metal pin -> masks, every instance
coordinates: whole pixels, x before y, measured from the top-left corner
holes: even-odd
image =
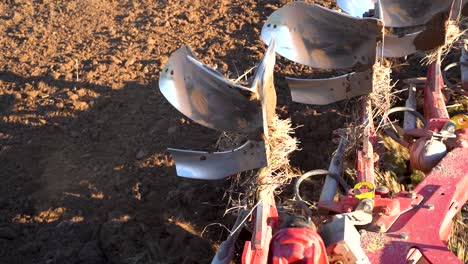
[[[399,236],[401,239],[406,240],[410,237],[409,236],[407,233],[401,233]]]

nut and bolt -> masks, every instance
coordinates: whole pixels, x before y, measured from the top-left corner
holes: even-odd
[[[364,207],[364,211],[367,212],[371,212],[372,210],[372,205],[368,204],[365,204]]]
[[[359,233],[362,237],[363,236],[367,235],[367,231],[365,229],[361,229],[360,231],[359,229]]]
[[[417,194],[414,192],[409,192],[408,195],[408,197],[412,199],[416,199],[417,198]]]
[[[406,240],[410,237],[409,236],[407,233],[401,233],[399,236],[401,239]]]
[[[377,224],[376,227],[377,227],[377,231],[381,233],[385,232],[386,230],[386,225],[384,224]]]
[[[374,205],[372,200],[367,199],[362,201],[362,206],[364,207],[362,207],[365,212],[371,213],[373,210]]]
[[[427,204],[427,208],[430,210],[434,210],[435,207],[434,204]]]
[[[385,186],[381,186],[377,188],[376,191],[377,194],[384,195],[388,194],[390,191],[391,190],[387,187]]]

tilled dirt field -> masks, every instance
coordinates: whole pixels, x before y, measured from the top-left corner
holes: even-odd
[[[229,181],[207,182],[189,180],[176,177],[174,163],[166,152],[166,147],[193,149],[207,149],[215,143],[220,134],[193,123],[179,113],[163,98],[158,88],[159,72],[172,52],[187,43],[204,62],[215,67],[233,79],[257,64],[266,48],[260,39],[260,30],[268,15],[277,8],[291,1],[221,0],[208,1],[144,0],[1,0],[0,5],[0,130],[0,263],[208,263],[227,232],[219,223],[231,226],[233,218],[224,215],[227,201],[223,195]],[[291,116],[303,151],[294,154],[292,162],[299,169],[306,170],[326,167],[335,146],[332,142],[332,130],[342,127],[346,118],[345,103],[326,108],[307,107],[292,103],[283,78],[288,75],[314,75],[310,70],[278,57],[275,79],[279,100],[277,112],[284,118]],[[316,1],[328,7],[334,7],[334,1]]]
[[[217,140],[218,133],[192,123],[176,111],[160,94],[157,84],[160,70],[172,52],[184,44],[189,44],[203,61],[218,68],[232,78],[237,77],[257,63],[266,49],[259,36],[264,19],[276,8],[290,1],[217,1],[81,0],[72,1],[64,0],[5,0],[0,2],[0,123],[0,263],[207,263],[213,255],[217,245],[228,233],[219,225],[209,225],[215,223],[231,224],[233,219],[223,216],[226,205],[223,195],[227,182],[202,182],[176,178],[173,162],[165,151],[167,146],[197,149],[207,148]],[[304,125],[296,131],[302,139],[304,152],[295,156],[294,163],[304,169],[324,167],[334,147],[331,141],[331,130],[342,125],[338,110],[307,108],[291,103],[283,80],[285,75],[301,72],[302,67],[280,60],[277,69],[276,84],[280,99],[278,110],[285,117],[292,116],[295,125]],[[314,154],[308,154],[308,149],[314,149]]]

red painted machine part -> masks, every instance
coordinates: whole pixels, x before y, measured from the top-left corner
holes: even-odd
[[[374,147],[376,144],[377,139],[376,136],[372,116],[372,112],[371,99],[367,98],[369,99],[364,100],[362,108],[363,108],[361,119],[362,124],[365,126],[364,136],[361,149],[357,153],[358,160],[357,161],[357,182],[368,182],[374,184]]]
[[[424,91],[424,114],[429,123],[427,129],[431,131],[435,131],[438,132],[443,126],[446,122],[450,121],[445,102],[445,98],[442,92],[444,85],[443,78],[441,73],[440,62],[435,62],[431,64],[428,72],[427,79]]]
[[[242,257],[242,264],[264,264],[268,263],[268,257],[270,245],[273,234],[273,230],[277,228],[279,223],[278,215],[272,194],[269,194],[270,199],[263,200],[258,206],[254,217],[255,221],[255,225],[251,241],[247,241],[244,246]]]
[[[311,229],[307,228],[287,228],[279,231],[273,238],[271,246],[271,259],[269,263],[276,264],[328,264],[327,252],[323,241],[319,234]]]
[[[454,216],[461,208],[468,199],[468,164],[467,160],[468,154],[468,149],[464,148],[457,148],[450,152],[428,175],[425,180],[418,185],[414,192],[419,196],[424,197],[424,202],[418,206],[399,217],[386,234],[382,234],[386,243],[380,250],[367,253],[371,263],[406,264],[408,260],[408,255],[417,248],[428,263],[462,263],[455,255],[448,250],[447,246],[447,242],[452,224],[452,220]]]

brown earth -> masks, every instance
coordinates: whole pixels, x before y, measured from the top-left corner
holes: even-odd
[[[207,148],[217,140],[218,133],[195,124],[183,117],[161,96],[157,84],[160,70],[172,52],[184,44],[189,44],[203,61],[218,68],[233,79],[256,64],[263,54],[265,46],[260,39],[260,29],[268,15],[276,8],[290,1],[198,1],[101,0],[51,1],[7,0],[0,2],[0,123],[0,263],[207,263],[227,233],[217,222],[230,226],[232,219],[223,215],[226,205],[223,194],[228,181],[212,182],[193,181],[176,177],[173,162],[165,151],[167,146],[197,149]],[[330,129],[341,126],[341,122],[331,125],[326,121],[339,119],[336,111],[315,109],[300,111],[303,107],[289,102],[283,76],[299,72],[303,67],[280,60],[276,84],[280,98],[279,107],[283,116],[291,115],[296,124],[305,125],[297,131],[304,143],[320,141],[312,147],[321,150],[321,155],[297,155],[294,162],[306,169],[324,167],[332,150]]]
[[[159,71],[173,51],[185,44],[189,45],[204,62],[216,67],[234,79],[256,64],[266,48],[260,39],[260,30],[268,15],[277,8],[291,1],[221,0],[210,1],[142,0],[2,0],[0,4],[0,117],[0,263],[208,263],[227,232],[220,223],[229,227],[234,219],[224,215],[227,201],[223,195],[229,181],[209,182],[188,180],[176,177],[174,163],[166,152],[166,147],[204,150],[217,142],[218,133],[193,123],[178,112],[163,98],[158,88]],[[347,116],[345,103],[327,107],[305,107],[291,102],[284,79],[286,75],[314,75],[309,69],[279,58],[276,68],[275,82],[279,97],[278,112],[282,117],[292,117],[303,150],[293,156],[293,165],[302,170],[326,168],[334,148],[331,131],[344,125]],[[334,7],[334,1],[317,1],[328,7]]]

